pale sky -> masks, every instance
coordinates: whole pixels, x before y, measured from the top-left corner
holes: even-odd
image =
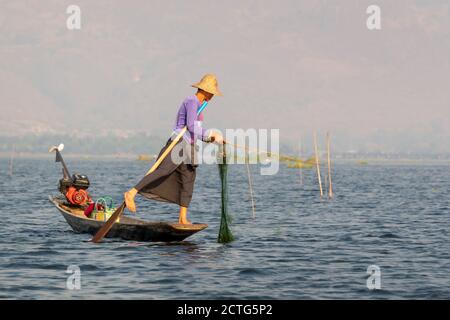
[[[18,135],[28,131],[60,130],[96,134],[110,130],[122,132],[141,130],[166,136],[170,134],[177,110],[183,98],[195,92],[189,85],[198,81],[204,73],[216,73],[224,97],[215,97],[205,114],[205,126],[222,128],[279,128],[282,140],[293,143],[301,137],[309,142],[314,129],[321,134],[331,131],[336,148],[342,151],[355,149],[362,150],[429,152],[448,152],[450,144],[450,2],[446,0],[399,0],[391,1],[340,0],[218,1],[78,0],[42,0],[30,1],[0,0],[0,134]],[[67,30],[66,25],[66,7],[76,3],[81,9],[82,30]],[[381,30],[371,31],[366,28],[366,7],[376,3],[381,9]]]

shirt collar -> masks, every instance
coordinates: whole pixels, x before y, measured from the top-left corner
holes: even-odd
[[[202,105],[201,104],[197,96],[195,95],[192,96],[195,98],[195,102],[196,101],[198,106]]]

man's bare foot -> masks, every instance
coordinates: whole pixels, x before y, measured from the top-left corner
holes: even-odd
[[[129,190],[128,192],[124,193],[124,198],[126,206],[131,212],[136,212],[136,208],[134,199],[137,193],[137,190],[133,188],[134,189]]]
[[[192,225],[192,223],[188,220],[187,219],[183,220],[179,219],[179,224],[188,225]]]

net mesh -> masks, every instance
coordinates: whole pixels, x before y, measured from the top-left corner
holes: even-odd
[[[224,145],[220,145],[219,150],[219,158],[218,164],[219,172],[221,183],[221,219],[218,240],[219,243],[228,243],[234,240],[234,238],[229,226],[231,222],[231,217],[228,213],[228,192],[227,179],[228,169],[226,149]]]

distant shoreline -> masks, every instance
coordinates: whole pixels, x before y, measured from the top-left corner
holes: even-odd
[[[68,158],[85,159],[87,160],[92,159],[137,159],[139,154],[106,154],[102,155],[102,154],[97,155],[89,154],[65,153],[63,154],[64,158]],[[15,154],[15,158],[30,159],[41,159],[50,158],[50,159],[54,158],[54,154],[46,153],[33,153],[19,152]],[[11,158],[11,153],[0,152],[0,158]]]
[[[420,159],[408,158],[400,158],[396,159],[388,158],[365,158],[364,157],[351,159],[335,158],[331,161],[336,164],[353,164],[361,167],[373,165],[450,165],[450,159],[430,159],[424,158]],[[139,154],[107,154],[101,155],[69,153],[65,153],[64,157],[68,159],[89,160],[129,160],[138,161]],[[15,159],[46,159],[53,160],[54,155],[47,153],[30,153],[20,152],[15,154]],[[11,153],[0,152],[0,159],[10,159]],[[153,158],[154,154],[144,154],[147,155]]]

